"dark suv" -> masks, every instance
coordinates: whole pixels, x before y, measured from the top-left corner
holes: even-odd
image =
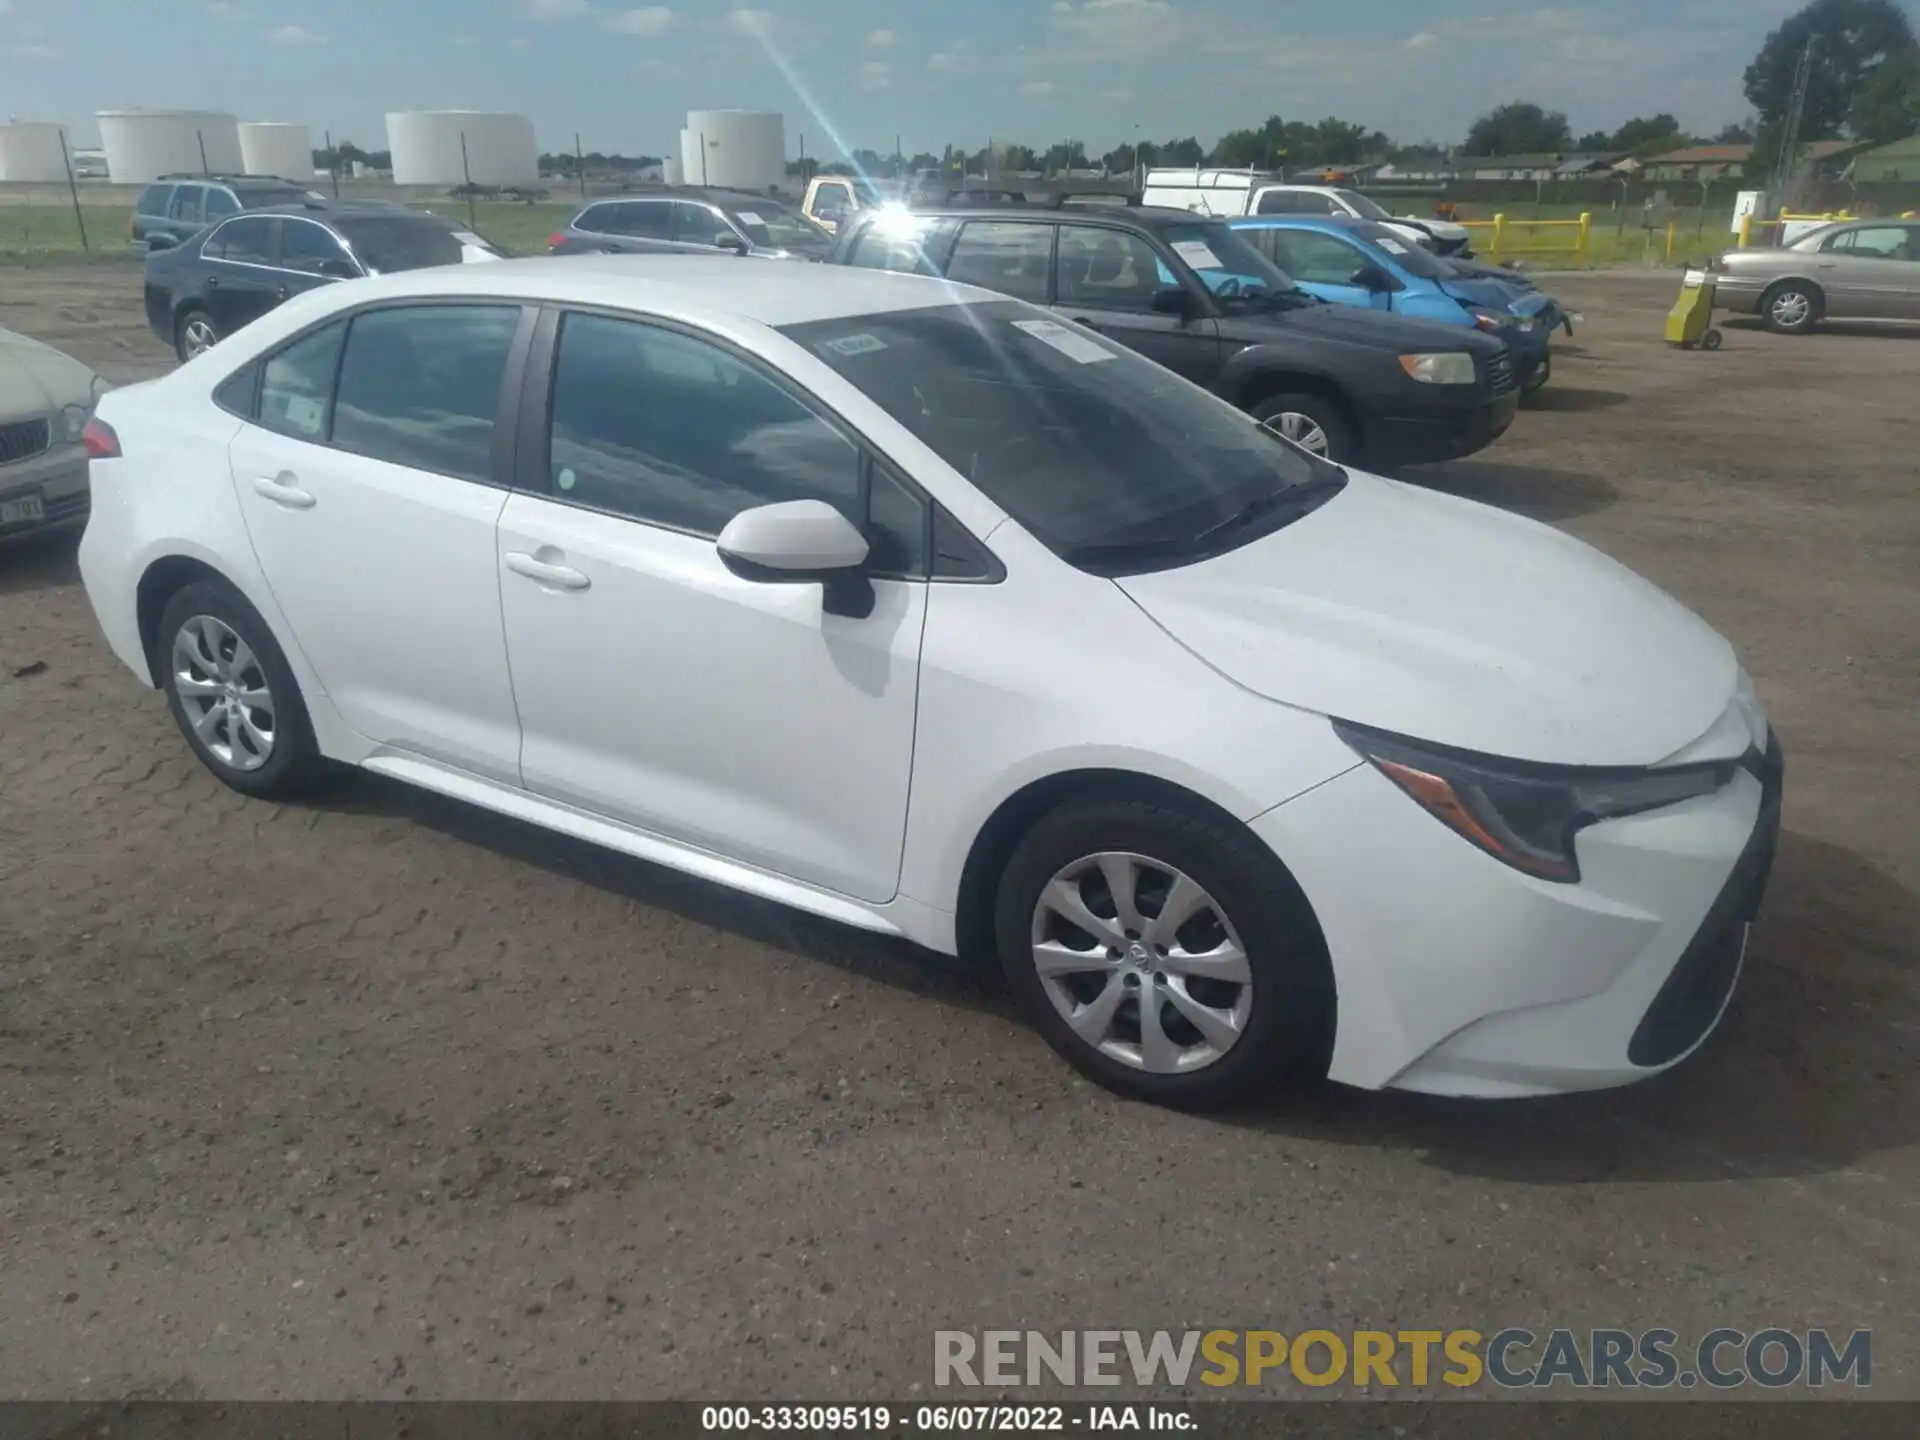
[[[669,190],[598,200],[586,205],[564,228],[549,237],[550,253],[673,253],[710,254],[725,252],[769,258],[823,260],[832,246],[832,236],[786,202],[750,192],[701,187],[677,187]]]
[[[1456,458],[1481,449],[1508,429],[1519,402],[1512,357],[1501,340],[1457,327],[1325,303],[1301,289],[1223,222],[1186,211],[1136,206],[1078,209],[999,206],[862,213],[841,230],[832,263],[944,276],[1051,308],[1073,322],[1097,331],[1220,395],[1289,439],[1334,460],[1361,462],[1376,470]]]
[[[137,252],[173,247],[206,226],[243,211],[302,203],[318,194],[296,181],[275,177],[167,175],[146,187],[136,201],[131,229],[131,245]]]

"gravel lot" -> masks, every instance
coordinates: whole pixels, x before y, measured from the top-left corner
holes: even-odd
[[[905,1398],[929,1390],[936,1327],[1459,1326],[1874,1327],[1876,1394],[1920,1397],[1920,1080],[1920,794],[1920,331],[1785,338],[1733,327],[1720,354],[1671,353],[1658,340],[1673,277],[1588,276],[1554,285],[1588,319],[1558,350],[1554,386],[1488,454],[1416,478],[1563,525],[1658,580],[1733,638],[1789,746],[1786,834],[1744,985],[1719,1036],[1680,1071],[1626,1093],[1489,1107],[1328,1089],[1224,1120],[1129,1106],[1080,1082],[966,969],[382,783],[357,781],[312,809],[249,802],[219,788],[99,639],[66,541],[0,551],[0,1396]],[[138,316],[138,270],[102,263],[8,271],[0,318],[126,382],[169,365]]]

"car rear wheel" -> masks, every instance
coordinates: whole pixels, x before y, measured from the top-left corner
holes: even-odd
[[[1766,326],[1779,333],[1798,334],[1811,330],[1820,317],[1821,297],[1814,287],[1803,282],[1787,282],[1770,288],[1762,298],[1761,313]]]
[[[1202,1109],[1244,1099],[1322,1057],[1333,1018],[1332,985],[1323,945],[1303,898],[1255,838],[1233,826],[1149,799],[1114,795],[1072,802],[1041,821],[1017,846],[1002,877],[995,912],[996,945],[1010,986],[1048,1042],[1075,1067],[1110,1090],[1151,1103]]]
[[[206,312],[196,309],[185,312],[180,318],[176,332],[176,351],[183,364],[214,347],[221,337],[213,320]]]
[[[1348,423],[1336,404],[1321,395],[1309,393],[1281,393],[1262,399],[1250,411],[1263,426],[1313,453],[1336,462],[1343,462],[1355,457],[1356,448]]]
[[[163,608],[156,639],[156,663],[172,714],[198,757],[225,785],[256,798],[293,794],[309,788],[326,773],[300,692],[283,654],[263,620],[246,600],[224,585],[201,582],[182,587]]]

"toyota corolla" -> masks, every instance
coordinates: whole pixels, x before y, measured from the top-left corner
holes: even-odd
[[[1114,1089],[1160,1103],[1210,1105],[1312,1070],[1355,1085],[1501,1097],[1613,1085],[1658,1073],[1707,1037],[1732,993],[1780,824],[1781,750],[1730,644],[1662,591],[1575,539],[1511,514],[1327,463],[1126,348],[1023,303],[930,277],[684,258],[589,257],[419,271],[301,294],[165,378],[108,393],[86,433],[96,499],[80,555],[92,607],[116,655],[167,703],[193,752],[229,787],[264,798],[354,765],[822,915],[952,952],[993,952],[1042,1033],[1070,1061]]]

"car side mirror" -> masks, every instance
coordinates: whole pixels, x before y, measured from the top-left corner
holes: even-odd
[[[1350,278],[1349,283],[1360,288],[1373,292],[1387,292],[1395,288],[1393,279],[1383,268],[1373,264],[1365,264],[1358,268]]]
[[[757,506],[734,515],[717,538],[716,549],[727,568],[741,578],[766,583],[822,582],[824,612],[862,620],[872,613],[877,598],[872,584],[862,569],[870,553],[867,539],[839,510],[821,500],[800,500]]]
[[[1184,319],[1191,318],[1195,309],[1194,296],[1182,286],[1168,286],[1157,290],[1152,298],[1152,310],[1157,313],[1175,315]]]
[[[350,261],[343,258],[325,258],[318,263],[318,273],[326,278],[345,279],[357,278],[358,273],[356,266]]]
[[[738,235],[730,231],[716,233],[713,242],[716,248],[738,254],[745,254],[747,247],[746,242]]]

